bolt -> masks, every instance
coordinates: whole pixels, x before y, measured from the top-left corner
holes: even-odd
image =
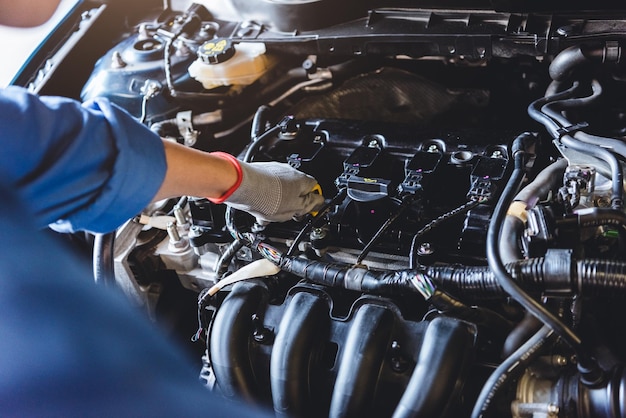
[[[434,251],[430,243],[426,242],[421,244],[420,245],[417,251],[418,255],[424,256],[429,255],[433,255]]]
[[[567,37],[574,34],[575,32],[575,26],[571,25],[567,25],[565,26],[559,27],[556,32],[560,36]]]
[[[178,232],[175,222],[168,222],[166,227],[167,231],[170,241],[171,242],[176,243],[174,242],[178,242],[182,239],[181,238]]]
[[[368,147],[371,148],[375,148],[379,146],[378,141],[374,140],[370,140],[369,144],[368,142]]]
[[[181,237],[178,231],[177,226],[175,222],[168,222],[166,227],[169,239],[168,249],[173,252],[182,252],[189,248],[189,241]]]
[[[491,158],[502,158],[503,156],[502,152],[499,150],[494,150],[492,154],[491,153]]]
[[[439,152],[439,148],[436,144],[432,144],[428,146],[427,152],[430,153],[435,153]]]
[[[161,89],[161,84],[156,81],[147,79],[141,89],[141,91],[143,95],[146,99],[150,99],[154,97],[159,93]]]
[[[123,59],[120,52],[118,51],[114,51],[112,57],[112,64],[111,62],[112,67],[118,69],[120,68],[124,68],[127,64]]]
[[[210,23],[206,23],[201,27],[201,31],[200,36],[203,38],[210,38],[214,36],[216,32],[216,28],[214,24]]]
[[[149,36],[148,25],[144,23],[139,25],[138,33],[139,39],[145,39],[149,38]]]
[[[299,123],[291,116],[286,116],[279,122],[280,130],[280,137],[283,139],[292,139],[296,137],[300,128]]]
[[[184,212],[181,206],[177,204],[177,205],[174,206],[173,210],[174,216],[178,225],[183,225],[187,224],[187,220],[186,220]]]
[[[251,318],[253,327],[253,337],[257,343],[271,343],[272,339],[272,333],[270,329],[264,327],[263,323],[261,319],[257,314],[253,314]]]
[[[401,347],[398,341],[394,340],[391,344],[391,356],[390,360],[392,369],[396,372],[401,373],[407,370],[408,366],[408,362],[403,358],[401,351]]]
[[[176,55],[179,56],[186,56],[190,55],[192,51],[188,45],[184,42],[180,42],[176,44]]]
[[[596,199],[596,205],[599,207],[604,207],[602,208],[610,207],[611,205],[611,200],[609,197],[605,196],[601,196]]]

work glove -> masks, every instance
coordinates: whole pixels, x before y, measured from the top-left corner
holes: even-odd
[[[239,174],[240,184],[235,189],[219,202],[249,213],[255,217],[258,223],[281,222],[305,215],[323,204],[324,198],[316,189],[317,181],[312,177],[296,169],[285,163],[271,162],[259,162],[247,163],[238,160],[228,154],[218,153],[223,157],[229,159],[235,166]]]

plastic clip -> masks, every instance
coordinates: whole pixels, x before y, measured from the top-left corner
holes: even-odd
[[[590,125],[586,122],[579,122],[579,123],[565,127],[559,128],[561,129],[556,130],[556,134],[558,135],[558,139],[559,139],[566,135],[569,135],[576,132],[588,127]]]

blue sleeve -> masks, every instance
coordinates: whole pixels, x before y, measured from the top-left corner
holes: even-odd
[[[4,197],[0,209],[0,242],[5,243],[0,261],[0,374],[0,415],[11,417],[197,417],[203,416],[260,418],[274,416],[260,410],[229,402],[201,386],[198,380],[198,370],[179,347],[173,343],[137,309],[131,307],[121,293],[94,284],[89,266],[66,247],[57,235],[36,230],[24,212],[28,211],[4,188],[0,177],[0,195]]]
[[[159,137],[120,108],[103,99],[83,103],[60,97],[38,97],[19,87],[10,87],[0,91],[0,129],[3,144],[0,153],[0,168],[5,184],[10,185],[27,204],[39,228],[52,223],[53,229],[66,231],[85,230],[96,232],[111,231],[141,211],[155,195],[165,176],[166,164],[163,146]]]

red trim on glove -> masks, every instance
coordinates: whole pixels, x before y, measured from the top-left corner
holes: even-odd
[[[232,155],[224,152],[213,152],[210,154],[219,157],[228,161],[235,167],[237,174],[237,180],[234,185],[218,198],[209,198],[207,199],[213,203],[218,204],[224,203],[237,189],[241,184],[243,177],[242,169],[240,163],[238,159]]]

